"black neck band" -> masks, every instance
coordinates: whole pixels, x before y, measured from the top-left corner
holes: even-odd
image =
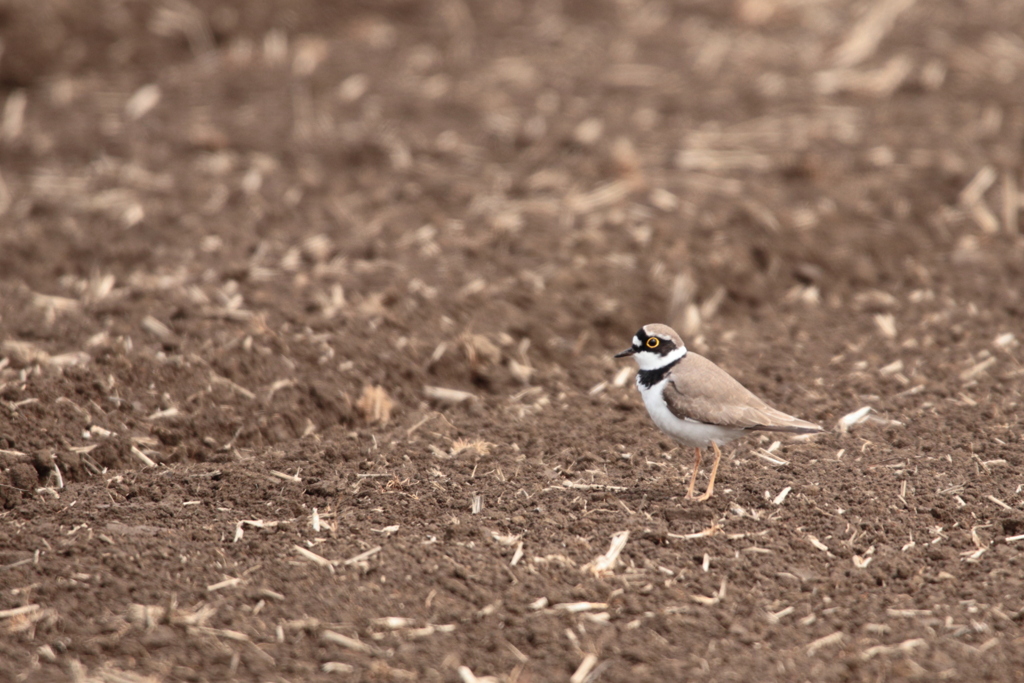
[[[638,384],[646,388],[649,388],[663,380],[669,371],[685,357],[685,354],[679,358],[658,368],[650,370],[641,370],[638,374]]]

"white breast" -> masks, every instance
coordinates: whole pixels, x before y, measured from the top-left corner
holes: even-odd
[[[638,379],[637,385],[649,414],[656,425],[663,431],[684,445],[699,448],[706,448],[713,442],[721,446],[743,435],[745,430],[702,423],[689,418],[681,419],[672,414],[663,397],[663,390],[668,378],[648,388],[640,384]]]

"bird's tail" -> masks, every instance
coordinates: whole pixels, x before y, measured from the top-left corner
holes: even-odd
[[[765,417],[771,418],[752,428],[756,430],[791,433],[796,434],[805,434],[818,433],[824,431],[822,427],[816,424],[795,417],[769,407],[765,412]]]

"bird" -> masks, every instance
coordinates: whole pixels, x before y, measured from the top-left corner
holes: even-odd
[[[712,361],[697,353],[688,350],[679,334],[669,326],[662,324],[647,324],[634,335],[631,347],[617,354],[614,358],[633,357],[639,368],[636,378],[636,384],[649,414],[656,426],[681,444],[695,449],[696,459],[686,498],[704,502],[712,496],[721,454],[719,447],[754,431],[766,431],[796,434],[812,434],[824,431],[819,425],[798,418],[771,407]],[[697,475],[702,459],[702,448],[713,447],[715,457],[705,493],[695,498],[694,491]]]

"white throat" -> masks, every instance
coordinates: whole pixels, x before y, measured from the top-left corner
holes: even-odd
[[[686,356],[687,350],[684,346],[680,346],[667,355],[662,355],[646,350],[635,352],[634,357],[638,366],[641,371],[655,370],[676,362]]]

